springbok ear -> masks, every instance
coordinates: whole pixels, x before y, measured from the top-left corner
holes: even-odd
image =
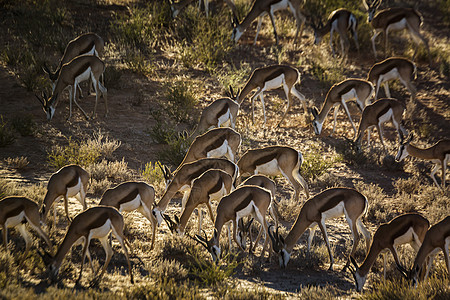
[[[249,231],[250,228],[252,223],[253,223],[254,219],[253,217],[248,223],[246,226],[245,230],[248,231]]]
[[[45,102],[44,98],[39,97],[36,93],[35,96],[42,105],[42,106],[46,107],[45,106],[44,100]]]
[[[175,217],[175,221],[178,225],[180,222],[180,220],[178,216],[176,214],[175,216],[174,219]]]
[[[396,264],[396,266],[399,271],[405,279],[409,279],[408,272],[404,267],[399,264]]]

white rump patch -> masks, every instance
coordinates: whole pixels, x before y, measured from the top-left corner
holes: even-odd
[[[78,177],[78,181],[76,185],[72,187],[68,187],[67,189],[66,196],[69,197],[73,197],[79,193],[81,189],[81,179],[82,178]]]
[[[403,244],[410,243],[413,241],[414,241],[414,236],[416,235],[412,227],[410,227],[404,234],[394,239],[394,241],[393,246],[396,247]]]
[[[322,220],[325,220],[339,217],[343,215],[344,215],[344,213],[345,205],[343,201],[341,201],[334,207],[322,213]]]
[[[268,81],[266,81],[264,86],[263,90],[270,90],[275,89],[283,85],[285,76],[286,75],[282,74],[277,77]]]
[[[221,188],[218,192],[210,194],[209,197],[209,201],[215,200],[213,201],[215,201],[220,199],[227,194],[226,188],[225,187],[223,182]]]
[[[227,153],[228,149],[228,141],[225,139],[222,145],[217,148],[214,149],[207,152],[207,157],[210,158],[210,157],[215,158],[219,158],[223,156]]]
[[[380,125],[386,122],[392,118],[393,111],[391,110],[393,109],[389,109],[386,113],[381,116],[380,115],[379,121],[378,119]]]

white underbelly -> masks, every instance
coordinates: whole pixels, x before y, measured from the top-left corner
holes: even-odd
[[[380,84],[384,82],[396,79],[400,77],[400,75],[397,68],[393,68],[393,69],[386,73],[379,76],[378,84]]]
[[[100,238],[104,237],[110,232],[111,228],[111,222],[108,218],[104,225],[101,226],[94,229],[91,229],[89,234],[90,238]]]
[[[91,72],[91,67],[88,67],[86,70],[75,78],[75,83],[77,84],[84,81],[88,80],[90,76]]]
[[[213,201],[219,200],[228,193],[227,192],[227,191],[223,183],[221,188],[218,192],[210,194],[209,195],[209,199],[210,201],[215,200]]]
[[[395,247],[399,245],[404,245],[402,244],[411,243],[413,240],[414,242],[414,235],[415,235],[414,231],[412,227],[410,227],[404,234],[394,239],[394,241],[393,246]]]
[[[264,90],[270,90],[275,89],[279,87],[283,84],[284,80],[284,74],[281,74],[281,75],[277,77],[266,82],[264,86]]]
[[[341,98],[343,101],[347,101],[353,99],[357,98],[356,97],[356,91],[353,87],[350,91],[342,95]]]
[[[219,158],[223,156],[227,153],[228,149],[228,141],[225,139],[222,145],[217,148],[214,149],[207,152],[207,157],[210,158]]]
[[[220,127],[221,125],[228,126],[223,124],[228,123],[229,123],[231,118],[231,113],[229,109],[228,109],[225,114],[221,115],[218,119],[218,127]]]
[[[128,202],[120,204],[119,211],[131,211],[137,209],[141,206],[141,198],[139,193],[134,199]]]
[[[407,22],[405,18],[404,18],[399,21],[391,24],[387,27],[388,32],[389,31],[396,31],[401,30],[406,28],[407,24]]]
[[[279,167],[278,162],[276,158],[274,158],[274,159],[268,162],[258,166],[255,169],[255,174],[262,174],[272,176],[276,176],[281,174]]]
[[[14,227],[20,224],[24,218],[25,216],[25,212],[23,211],[18,214],[18,215],[11,217],[7,218],[5,224],[5,225],[7,228]]]
[[[241,219],[241,218],[249,215],[252,214],[255,208],[257,209],[253,201],[254,200],[250,201],[248,205],[239,211],[236,212],[236,218],[237,220]]]
[[[271,6],[271,10],[274,12],[281,10],[287,9],[289,4],[289,1],[287,0],[283,0],[279,2],[272,5]]]
[[[344,208],[345,206],[343,201],[342,200],[339,204],[332,208],[322,213],[322,219],[323,221],[329,219],[336,218],[341,216],[344,215]]]
[[[382,124],[386,122],[392,118],[392,113],[393,115],[392,109],[389,109],[386,113],[381,116],[380,116],[379,120],[379,124]]]
[[[66,192],[67,197],[72,197],[76,195],[80,192],[81,188],[81,179],[82,178],[78,177],[78,181],[76,185],[72,187],[68,187],[67,190],[67,194]]]

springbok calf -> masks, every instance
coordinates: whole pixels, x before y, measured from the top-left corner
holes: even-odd
[[[26,258],[29,250],[32,244],[32,240],[26,227],[26,223],[30,224],[30,225],[48,245],[49,249],[52,249],[52,245],[47,234],[42,230],[38,204],[31,200],[25,197],[14,196],[10,197],[7,197],[0,200],[0,225],[3,231],[3,243],[7,252],[8,250],[8,228],[17,228],[25,241],[26,247],[22,261]]]
[[[388,81],[399,79],[402,84],[406,87],[411,94],[411,99],[414,99],[417,91],[415,87],[412,83],[412,80],[417,78],[417,69],[415,64],[411,61],[407,59],[398,57],[391,57],[381,62],[374,64],[371,68],[368,74],[367,80],[373,84],[376,88],[375,95],[375,99],[379,98],[378,97],[378,92],[381,85],[384,87],[387,99],[391,97],[391,95],[389,90]]]
[[[213,223],[215,219],[212,211],[211,202],[220,200],[224,196],[230,193],[233,189],[233,179],[229,174],[221,170],[212,169],[205,172],[193,181],[190,194],[183,210],[180,219],[175,214],[175,221],[172,221],[168,215],[164,215],[164,219],[168,222],[169,227],[172,232],[176,232],[181,235],[183,235],[185,230],[186,225],[191,215],[195,208],[202,204],[205,204],[208,210],[211,219]],[[200,234],[202,226],[202,212],[198,209],[199,218],[198,227],[198,233]]]
[[[226,98],[221,98],[216,100],[203,109],[198,126],[192,135],[194,137],[216,127],[230,127],[234,130],[239,109],[239,104],[235,101],[228,97]]]
[[[76,282],[78,284],[81,280],[84,263],[86,255],[90,256],[88,250],[91,239],[95,238],[99,239],[105,251],[106,257],[104,265],[96,279],[97,282],[101,279],[113,255],[113,251],[108,240],[108,236],[111,231],[119,242],[125,254],[128,265],[128,269],[131,283],[134,283],[133,276],[128,253],[125,243],[126,239],[123,232],[124,226],[124,222],[123,217],[119,211],[113,207],[103,206],[97,206],[89,209],[77,215],[69,226],[63,241],[59,246],[56,255],[53,257],[47,253],[41,254],[44,260],[49,267],[50,274],[50,278],[54,281],[58,275],[60,267],[66,255],[73,246],[83,244],[80,274]]]
[[[163,215],[170,201],[178,191],[185,193],[182,200],[182,208],[184,209],[186,202],[187,202],[193,181],[206,171],[210,169],[218,169],[224,171],[232,176],[234,182],[239,172],[237,165],[227,159],[215,158],[205,158],[189,163],[185,164],[175,171],[174,175],[167,173],[167,168],[164,174],[166,181],[167,187],[163,196],[153,209],[152,213],[156,218],[158,222],[158,226],[163,222]]]
[[[264,119],[264,126],[266,123],[266,116],[263,92],[267,90],[271,90],[282,86],[287,98],[287,107],[281,119],[277,125],[278,128],[286,116],[292,104],[292,98],[291,94],[295,95],[302,102],[305,113],[307,113],[306,97],[295,89],[295,84],[300,82],[300,74],[298,70],[292,67],[284,65],[273,65],[271,66],[263,67],[255,69],[246,83],[243,89],[239,93],[236,100],[240,104],[251,91],[257,88],[257,90],[251,98],[252,108],[252,118],[254,123],[254,99],[259,97],[262,103]]]
[[[449,256],[450,238],[450,216],[447,216],[445,219],[434,225],[427,231],[424,239],[414,261],[413,267],[409,272],[398,264],[399,269],[406,278],[411,280],[416,287],[418,283],[418,278],[425,261],[429,256],[429,261],[424,280],[426,281],[435,256],[438,252],[443,251],[445,263],[447,267],[448,274],[446,275],[450,276],[450,260]]]
[[[415,157],[427,160],[429,160],[435,164],[435,166],[431,172],[431,177],[436,186],[442,189],[445,189],[445,181],[446,169],[448,164],[450,160],[450,140],[447,139],[438,141],[436,144],[425,149],[421,149],[415,146],[410,144],[413,138],[412,132],[407,139],[401,142],[396,157],[396,161],[401,161],[409,155]],[[442,181],[441,183],[442,187],[439,185],[435,177],[436,172],[441,168],[442,176]]]
[[[311,112],[314,118],[313,122],[312,122],[314,130],[317,136],[321,133],[324,121],[330,110],[334,107],[334,122],[332,134],[333,135],[335,131],[338,110],[338,106],[341,105],[345,110],[354,129],[355,137],[357,132],[356,128],[353,122],[347,106],[346,102],[355,98],[357,104],[361,111],[364,109],[367,104],[370,104],[370,99],[372,96],[374,91],[374,87],[370,82],[359,79],[347,79],[332,86],[328,92],[320,112],[319,113],[316,107],[312,107]]]
[[[90,55],[83,55],[75,58],[68,63],[63,65],[60,71],[52,96],[48,99],[44,92],[44,97],[35,96],[41,103],[47,115],[47,119],[50,120],[53,118],[57,104],[58,97],[68,86],[72,86],[69,90],[69,120],[72,114],[72,101],[76,104],[86,118],[89,119],[85,111],[78,105],[76,94],[78,84],[90,78],[92,80],[96,94],[96,99],[92,116],[93,118],[95,115],[100,92],[105,101],[105,115],[106,117],[108,112],[107,97],[107,90],[100,82],[100,77],[105,70],[105,63],[96,56]]]
[[[96,34],[91,32],[89,33],[83,34],[70,41],[66,47],[62,58],[61,59],[57,68],[54,72],[51,72],[48,67],[44,65],[43,69],[45,73],[47,73],[49,77],[52,82],[52,88],[54,92],[59,74],[63,65],[69,62],[76,57],[82,55],[95,55],[99,57],[102,55],[104,48],[105,42],[101,37]],[[80,98],[82,95],[81,90],[78,85],[78,89],[80,93]]]
[[[89,179],[90,178],[89,173],[79,166],[77,165],[68,165],[63,167],[52,175],[49,180],[47,187],[47,192],[40,210],[42,221],[45,224],[47,215],[53,204],[63,198],[64,198],[64,206],[67,218],[70,222],[71,220],[68,209],[68,197],[75,197],[82,205],[84,211],[87,207],[85,200],[85,198],[87,191]],[[54,206],[54,224],[56,224],[56,206]]]
[[[99,205],[116,207],[120,212],[137,210],[149,220],[152,226],[152,237],[150,250],[153,250],[156,232],[157,222],[155,218],[151,213],[151,210],[155,204],[155,191],[153,187],[144,182],[124,182],[113,188],[106,190],[102,196]]]
[[[371,128],[375,126],[379,134],[382,145],[386,149],[384,142],[381,125],[390,120],[391,120],[398,133],[399,141],[403,140],[404,136],[407,136],[407,132],[403,125],[403,115],[406,108],[402,103],[392,98],[383,98],[365,107],[362,114],[355,142],[359,150],[361,148],[362,140],[365,131],[369,128],[367,142],[370,146],[370,138]]]
[[[388,223],[381,224],[376,231],[373,237],[371,246],[362,265],[359,268],[356,262],[351,256],[352,265],[353,264],[355,268],[351,270],[355,280],[356,290],[361,293],[367,278],[367,276],[376,260],[377,256],[382,252],[384,261],[383,267],[384,273],[384,278],[386,278],[386,255],[389,250],[392,254],[397,265],[401,265],[398,257],[397,248],[400,245],[408,243],[412,246],[415,251],[417,252],[422,244],[429,226],[429,221],[419,214],[413,213],[398,216]]]
[[[203,134],[196,137],[190,146],[180,166],[197,160],[203,158],[219,158],[223,156],[227,157],[231,161],[235,162],[235,156],[241,143],[241,135],[231,128],[226,127],[224,128],[215,128],[210,130]]]
[[[260,174],[271,176],[283,175],[294,188],[295,193],[293,198],[295,202],[298,202],[300,190],[301,186],[304,190],[308,199],[309,197],[309,191],[307,183],[300,174],[300,168],[303,161],[303,157],[301,153],[290,147],[284,146],[270,146],[262,148],[247,150],[237,163],[239,170],[241,176]]]
[[[255,19],[258,18],[257,30],[254,42],[255,46],[262,22],[262,18],[267,15],[269,15],[273,27],[273,31],[276,41],[276,45],[279,42],[275,24],[274,15],[275,12],[281,10],[290,9],[296,20],[297,30],[294,39],[295,44],[300,32],[300,38],[302,37],[304,25],[306,20],[305,16],[301,13],[301,8],[303,5],[303,0],[255,0],[250,11],[240,24],[235,15],[233,21],[232,41],[236,42],[240,39],[242,35],[250,26]]]
[[[274,250],[279,256],[279,261],[280,267],[286,267],[290,257],[293,248],[302,234],[309,228],[311,228],[308,240],[308,251],[310,251],[310,247],[314,234],[314,228],[318,225],[324,237],[328,250],[330,258],[330,265],[329,270],[332,270],[334,261],[329,242],[325,224],[326,219],[336,218],[344,215],[350,227],[351,232],[353,236],[353,246],[351,251],[349,257],[355,253],[359,240],[359,231],[363,234],[366,240],[366,249],[369,250],[371,237],[370,232],[366,229],[361,220],[362,215],[367,211],[368,205],[366,197],[354,189],[346,188],[331,188],[320,193],[308,200],[303,206],[295,222],[285,239],[277,231],[274,236],[269,229],[269,235],[272,240],[272,245]],[[349,258],[344,269],[349,266],[350,260]]]
[[[214,262],[219,262],[221,251],[219,241],[222,228],[225,223],[232,221],[233,225],[233,238],[241,251],[245,251],[242,246],[237,234],[237,225],[240,219],[246,216],[251,215],[260,222],[263,227],[265,238],[265,242],[260,257],[264,257],[266,247],[268,243],[267,234],[267,222],[265,217],[271,203],[271,194],[268,190],[255,186],[243,186],[238,188],[228,195],[223,197],[218,204],[213,236],[210,240],[208,240],[205,232],[205,237],[196,234],[197,241],[209,251]]]
[[[417,10],[410,8],[399,7],[383,9],[376,14],[375,13],[381,3],[381,0],[377,0],[370,2],[363,0],[363,3],[368,12],[368,21],[371,25],[373,29],[373,35],[371,39],[375,58],[377,58],[375,44],[375,40],[378,35],[383,32],[385,41],[385,55],[388,50],[388,35],[389,31],[397,31],[405,29],[409,32],[416,46],[418,46],[421,41],[425,46],[427,50],[429,58],[431,59],[428,43],[420,32],[420,27],[422,23],[423,17]],[[416,47],[413,58],[414,59],[416,55],[418,47],[417,47]]]
[[[328,33],[330,33],[330,47],[334,58],[335,52],[333,46],[333,37],[334,31],[338,33],[340,37],[341,51],[343,57],[346,57],[348,54],[348,49],[350,45],[347,35],[347,31],[350,31],[355,42],[356,47],[359,52],[359,47],[357,35],[357,27],[358,23],[356,18],[354,14],[348,10],[341,8],[330,13],[326,25],[312,23],[311,25],[314,31],[314,38],[315,36],[314,44],[317,45],[321,42],[322,38]]]

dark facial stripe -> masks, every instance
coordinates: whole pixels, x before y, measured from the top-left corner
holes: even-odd
[[[118,205],[119,206],[115,208],[119,208],[121,204],[129,202],[136,198],[139,192],[140,191],[136,188],[123,198],[119,201]]]

